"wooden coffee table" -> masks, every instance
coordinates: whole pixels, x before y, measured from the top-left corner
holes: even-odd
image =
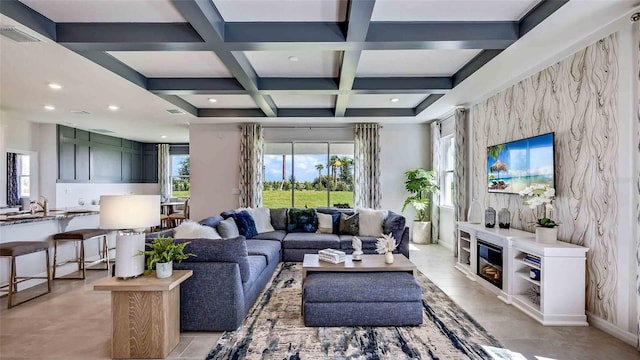
[[[394,254],[394,262],[391,264],[385,264],[385,255],[362,255],[362,261],[353,261],[351,255],[346,255],[345,262],[336,264],[328,263],[330,262],[320,261],[317,254],[305,254],[303,261],[303,276],[302,281],[303,284],[308,272],[399,272],[411,272],[415,276],[417,268],[408,258],[401,254]]]

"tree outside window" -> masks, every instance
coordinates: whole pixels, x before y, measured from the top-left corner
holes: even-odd
[[[171,167],[172,197],[190,197],[190,159],[188,155],[171,155]]]

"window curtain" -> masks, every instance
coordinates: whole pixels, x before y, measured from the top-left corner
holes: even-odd
[[[17,160],[17,153],[7,153],[7,206],[16,206],[20,204],[18,183]]]
[[[380,162],[380,147],[379,136],[380,124],[355,124],[354,185],[354,207],[359,208],[368,208],[379,209],[381,205]]]
[[[172,190],[170,167],[170,144],[158,144],[158,179],[160,187],[160,193],[162,201],[167,201],[171,198]]]
[[[441,174],[442,170],[441,157],[441,124],[438,120],[431,123],[432,151],[432,162],[436,183],[441,185]],[[431,215],[432,229],[431,227],[432,234],[431,238],[433,243],[439,243],[439,232],[440,212],[439,208],[440,204],[440,193],[438,191],[432,194]]]
[[[455,130],[454,134],[455,142],[455,156],[454,179],[453,189],[454,221],[466,221],[468,206],[468,196],[466,183],[467,171],[467,141],[466,137],[468,120],[468,110],[463,108],[457,108],[455,111]],[[457,227],[454,227],[454,253],[457,257],[458,248],[457,241]]]
[[[263,128],[261,124],[243,124],[241,127],[241,143],[240,150],[241,154],[240,169],[240,194],[239,203],[240,207],[258,207],[262,205],[263,175],[263,147],[264,143]]]

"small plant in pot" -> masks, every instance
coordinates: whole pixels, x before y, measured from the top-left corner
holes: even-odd
[[[172,274],[174,260],[180,262],[196,254],[188,253],[184,254],[184,249],[191,242],[183,242],[178,244],[174,243],[174,239],[171,237],[167,237],[159,236],[150,243],[144,244],[150,249],[140,253],[147,257],[146,263],[147,265],[147,273],[151,272],[155,265],[157,278],[169,278]]]
[[[542,217],[537,219],[536,224],[536,241],[544,243],[554,243],[557,239],[557,226],[560,225],[547,216],[553,212],[553,202],[555,198],[555,189],[548,186],[549,185],[536,184],[526,188],[519,192],[519,195],[524,198],[524,204],[534,211],[538,210],[541,206],[543,208]]]
[[[406,181],[405,182],[405,188],[411,195],[405,201],[402,208],[403,213],[408,205],[412,206],[416,212],[416,219],[413,224],[412,236],[415,243],[427,243],[431,242],[431,224],[430,220],[431,210],[431,195],[436,192],[439,188],[435,178],[435,174],[433,170],[428,171],[421,168],[405,172]]]

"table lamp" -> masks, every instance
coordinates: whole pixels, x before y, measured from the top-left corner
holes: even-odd
[[[138,253],[145,250],[145,228],[160,225],[160,195],[111,195],[100,197],[100,229],[117,230],[116,243],[115,276],[122,278],[131,278],[141,275],[145,268],[145,256]]]

